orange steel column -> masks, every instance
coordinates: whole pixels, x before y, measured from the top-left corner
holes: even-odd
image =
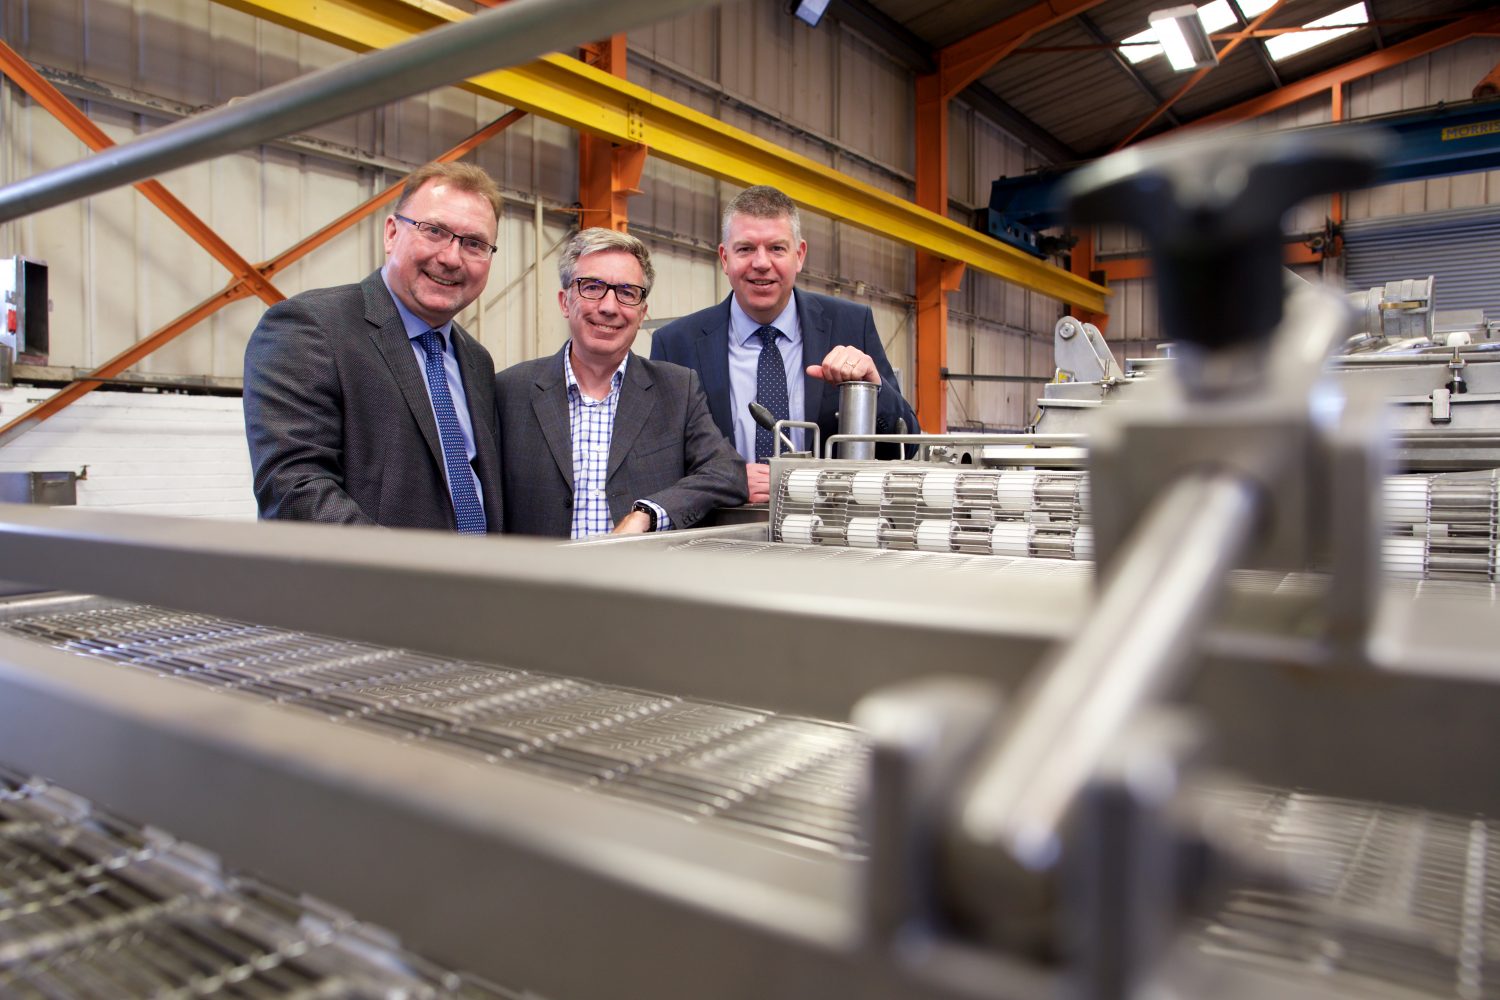
[[[1329,218],[1335,235],[1331,246],[1327,248],[1326,256],[1337,257],[1342,253],[1342,235],[1341,230],[1344,219],[1344,198],[1342,192],[1333,192],[1330,197],[1330,211]],[[1344,120],[1345,116],[1344,85],[1341,81],[1333,84],[1330,90],[1331,98],[1331,122],[1337,122]]]
[[[579,133],[579,228],[601,227],[624,232],[628,227],[628,197],[640,193],[639,184],[646,157],[646,146],[636,143],[619,145],[585,133]],[[581,56],[585,62],[621,78],[626,76],[626,35],[618,34],[608,39],[581,47]]]
[[[1093,275],[1096,269],[1094,231],[1092,226],[1080,234],[1078,242],[1072,250],[1070,261],[1070,272],[1092,281],[1103,283],[1102,279]],[[1103,333],[1107,332],[1108,314],[1080,309],[1068,303],[1065,307],[1069,314],[1084,322],[1092,323]]]
[[[964,266],[919,250],[916,255],[915,411],[924,432],[940,433],[946,430],[947,402],[942,370],[946,367],[947,341],[947,292],[957,290]],[[948,100],[942,89],[940,73],[919,76],[916,82],[915,136],[916,200],[918,205],[946,217],[948,194]]]

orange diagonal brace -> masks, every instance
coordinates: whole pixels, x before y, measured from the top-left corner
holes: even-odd
[[[270,306],[285,298],[249,263],[156,180],[138,182],[135,187],[238,279],[249,283],[254,293]],[[4,42],[0,42],[0,69],[40,105],[50,112],[91,149],[98,152],[116,145],[106,134]]]
[[[237,279],[226,287],[84,376],[70,383],[57,393],[0,427],[0,448],[57,413],[102,384],[99,380],[113,378],[232,302],[254,294],[244,279]],[[404,181],[399,181],[258,267],[257,273],[271,276],[328,242],[397,197]],[[514,110],[470,136],[438,158],[441,163],[456,160],[518,121],[527,112]]]
[[[1291,105],[1321,92],[1390,68],[1475,35],[1489,34],[1500,30],[1500,11],[1491,10],[1469,16],[1445,26],[1358,58],[1260,96],[1192,121],[1183,127],[1193,127],[1206,124],[1224,124],[1248,120]]]
[[[1043,0],[942,49],[936,54],[942,81],[942,97],[950,99],[976,80],[992,66],[1037,33],[1051,27],[1099,5],[1104,0]]]
[[[1163,102],[1114,147],[1115,152],[1130,143],[1155,121],[1201,82],[1218,64],[1197,70],[1191,78],[1172,95]],[[1257,29],[1282,6],[1285,0],[1277,0],[1243,30],[1235,35],[1217,55],[1220,60],[1226,59],[1239,45],[1253,37],[1253,32]]]
[[[373,197],[261,265],[260,270],[268,276],[275,274],[336,237],[396,198],[404,182],[404,178]],[[437,158],[435,162],[449,162],[459,159],[523,118],[528,112],[513,109],[505,115],[477,131]]]

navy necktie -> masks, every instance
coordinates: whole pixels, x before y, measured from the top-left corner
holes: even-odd
[[[483,534],[486,530],[486,520],[471,473],[466,446],[449,387],[443,364],[444,348],[441,334],[430,329],[415,339],[425,354],[425,374],[440,435],[449,490],[459,533]]]
[[[769,409],[777,420],[790,419],[788,387],[783,357],[776,342],[779,332],[774,326],[762,326],[755,332],[762,342],[757,365],[757,401]],[[773,451],[773,437],[771,431],[757,425],[755,436],[755,454],[757,463],[765,463]]]

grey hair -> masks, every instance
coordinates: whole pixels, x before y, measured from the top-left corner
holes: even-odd
[[[799,210],[793,201],[778,189],[763,184],[746,188],[725,207],[721,222],[721,242],[727,245],[729,241],[729,230],[734,216],[741,215],[762,219],[774,219],[785,218],[789,220],[793,243],[799,244],[803,241]]]
[[[654,283],[655,271],[651,262],[649,250],[639,239],[626,233],[600,227],[594,227],[578,231],[568,239],[559,259],[558,270],[562,288],[566,290],[572,285],[579,259],[590,254],[608,251],[622,251],[632,254],[640,264],[643,275],[644,286],[648,295]]]

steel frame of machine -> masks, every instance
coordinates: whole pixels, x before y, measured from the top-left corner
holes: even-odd
[[[1049,645],[1076,631],[1088,599],[1082,579],[998,587],[942,570],[865,568],[854,578],[811,564],[788,578],[783,564],[747,563],[704,554],[378,532],[380,545],[350,546],[351,527],[223,524],[0,506],[0,562],[37,583],[551,672],[856,720],[877,742],[867,802],[874,856],[867,864],[764,849],[733,832],[703,828],[637,805],[406,746],[394,740],[0,636],[0,759],[168,829],[232,860],[395,929],[405,943],[480,974],[561,998],[627,995],[748,997],[1028,998],[1063,995],[1096,969],[1039,965],[949,933],[925,916],[939,877],[919,831],[931,827],[953,760],[922,736],[920,706],[934,698],[958,699],[986,734],[1001,696],[1034,676]],[[1185,699],[1209,718],[1221,762],[1255,780],[1464,812],[1493,805],[1493,786],[1475,760],[1500,700],[1488,668],[1500,621],[1440,602],[1412,601],[1396,592],[1372,640],[1381,664],[1353,674],[1324,666],[1319,645],[1288,638],[1284,623],[1302,621],[1318,600],[1258,594],[1232,591],[1226,619],[1206,637],[1205,660]],[[683,627],[715,638],[712,661],[683,639]],[[1339,717],[1340,754],[1328,753],[1328,723]],[[703,588],[703,579],[736,580],[734,588]],[[1215,995],[1239,996],[1232,974]]]

